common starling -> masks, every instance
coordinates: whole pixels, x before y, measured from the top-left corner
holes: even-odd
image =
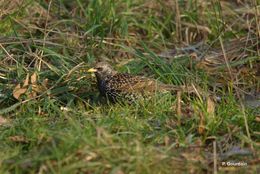
[[[165,92],[169,91],[176,90],[176,86],[161,83],[156,80],[141,76],[136,76],[126,73],[120,73],[116,71],[107,63],[103,62],[98,62],[95,67],[88,70],[88,72],[95,73],[98,88],[101,95],[108,97],[109,100],[113,102],[119,101],[126,102],[130,103],[141,97],[145,97],[155,93],[156,92]]]

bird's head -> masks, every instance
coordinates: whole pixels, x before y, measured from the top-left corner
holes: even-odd
[[[109,76],[111,76],[117,73],[115,70],[113,70],[112,66],[105,62],[100,62],[96,64],[94,68],[90,68],[87,72],[94,73],[95,73],[95,74],[98,79],[99,80],[104,79]]]

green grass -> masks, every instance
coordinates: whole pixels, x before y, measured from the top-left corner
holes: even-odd
[[[151,0],[93,0],[87,1],[79,0],[39,1],[23,0],[19,6],[12,2],[4,5],[5,15],[0,16],[0,61],[0,118],[8,119],[8,123],[0,123],[0,173],[112,173],[116,174],[129,173],[209,173],[214,171],[213,164],[216,159],[218,172],[257,173],[259,150],[259,117],[260,111],[259,107],[252,108],[244,105],[243,94],[259,90],[259,43],[257,35],[257,12],[253,10],[259,7],[259,1],[249,0],[237,5],[232,1],[226,3],[213,0],[202,2],[194,0],[173,2]],[[177,112],[178,100],[177,94],[159,94],[146,101],[138,101],[131,105],[115,104],[107,103],[104,98],[100,100],[95,84],[95,78],[81,70],[91,67],[96,61],[107,60],[119,71],[134,74],[140,74],[157,79],[164,83],[176,85],[193,85],[197,89],[209,94],[209,96],[199,92],[194,94],[181,93],[181,116]],[[175,48],[191,46],[200,41],[204,41],[211,48],[197,51],[195,55],[179,53],[178,59],[172,55],[168,58],[160,57],[160,53],[171,51]],[[23,86],[28,73],[30,78],[25,93],[20,96],[18,100],[14,98],[13,93],[19,82]],[[223,58],[216,57],[211,63],[210,54],[212,50],[219,55],[223,54],[221,46],[223,40],[231,71],[231,75]],[[247,162],[248,167],[220,167],[221,162],[233,160]],[[237,55],[233,58],[229,48],[236,45],[235,51],[245,50],[246,56],[241,58]],[[247,37],[249,44],[241,47],[238,43],[230,42],[235,38],[239,39]],[[195,59],[204,54],[210,65],[201,66],[205,61]],[[218,159],[213,156],[213,149],[214,140],[217,144]],[[232,153],[227,158],[221,157],[221,152]],[[37,73],[37,79],[33,83],[32,74]],[[242,148],[234,153],[231,148]],[[250,151],[245,155],[241,154],[243,150]],[[242,17],[249,14],[247,19]],[[179,13],[176,8],[177,4],[179,8]],[[212,104],[208,103],[209,97]]]

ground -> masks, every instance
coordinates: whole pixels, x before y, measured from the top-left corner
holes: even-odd
[[[86,1],[52,0],[37,1],[29,0],[13,0],[11,1],[0,1],[0,61],[0,173],[114,173],[118,174],[133,173],[259,173],[260,107],[260,59],[259,44],[260,28],[259,15],[260,2],[256,0],[204,0],[175,1],[171,0],[90,0]],[[158,94],[147,100],[137,101],[131,105],[119,103],[113,104],[100,97],[95,84],[95,78],[85,71],[99,61],[108,61],[117,71],[146,76],[177,87],[186,86],[185,90],[178,90],[172,93]]]

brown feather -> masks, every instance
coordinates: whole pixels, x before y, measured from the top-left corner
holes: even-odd
[[[94,69],[97,78],[97,82],[98,88],[101,94],[101,95],[106,96],[113,102],[118,101],[118,99],[123,100],[130,102],[138,98],[153,94],[156,92],[165,92],[174,91],[182,89],[182,87],[177,87],[173,85],[170,85],[164,84],[156,80],[141,76],[135,76],[130,74],[124,73],[119,73],[113,70],[111,66],[103,62],[97,64],[95,68],[90,70],[93,71]]]

